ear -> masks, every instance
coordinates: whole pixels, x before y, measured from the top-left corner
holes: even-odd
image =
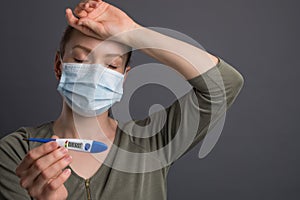
[[[129,67],[128,65],[125,70],[124,82],[126,80],[128,73],[131,69],[130,65]]]
[[[55,75],[57,80],[60,80],[62,72],[60,71],[62,71],[61,68],[63,67],[61,67],[62,65],[60,57],[61,57],[60,54],[60,53],[61,52],[57,51],[55,56],[55,60],[54,69]]]

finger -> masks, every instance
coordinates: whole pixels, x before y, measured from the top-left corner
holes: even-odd
[[[99,22],[97,22],[91,19],[87,18],[82,18],[84,19],[81,19],[78,21],[78,25],[81,25],[87,27],[96,33],[100,33],[100,32],[103,28],[102,24]]]
[[[44,170],[48,168],[52,165],[57,162],[64,157],[67,153],[68,152],[66,148],[61,147],[56,150],[50,153],[43,157],[42,157],[32,164],[33,165],[29,168],[24,176],[25,177],[21,177],[21,185],[23,188],[27,188],[31,186],[34,181]]]
[[[94,31],[87,27],[82,25],[83,24],[79,24],[79,21],[76,17],[76,20],[74,20],[72,15],[73,15],[68,9],[66,12],[66,18],[69,25],[81,32],[89,36],[93,37],[98,38],[98,36]]]
[[[66,8],[66,18],[69,25],[73,27],[73,26],[77,24],[78,20],[78,18],[76,18],[73,14],[72,10],[68,8],[67,10]]]
[[[99,22],[97,22],[93,20],[88,18],[83,18],[85,19],[80,19],[78,23],[82,25],[82,27],[87,27],[85,28],[86,32],[85,34],[87,34],[93,37],[100,39],[102,39],[101,34],[102,33],[104,32],[104,28],[102,24]]]
[[[33,149],[30,151],[28,153],[17,168],[16,169],[16,175],[20,177],[22,174],[26,173],[26,172],[36,160],[45,155],[57,149],[58,146],[56,142],[49,142]]]
[[[80,3],[74,10],[75,15],[81,18],[84,17],[88,16],[87,15],[87,12],[85,10],[85,3]]]
[[[81,26],[79,27],[81,27],[80,31],[86,35],[91,36],[89,37],[93,37],[97,39],[101,39],[99,36],[99,35],[89,28],[83,25]]]
[[[50,138],[55,139],[59,139],[59,137],[55,135],[51,135],[53,136]]]
[[[66,10],[66,18],[69,25],[78,30],[84,33],[84,29],[83,31],[84,28],[82,26],[78,25],[78,21],[80,21],[71,13],[70,12],[72,11]]]
[[[84,10],[88,13],[89,13],[95,10],[94,9],[93,7],[89,7]]]
[[[35,174],[33,173],[38,173],[46,169],[62,158],[66,155],[68,151],[66,148],[62,147],[61,147],[56,150],[37,160],[31,167],[29,171],[29,173]]]
[[[93,10],[99,6],[101,4],[96,1],[91,1],[87,3],[86,2],[84,10],[89,13],[90,12],[95,11]]]
[[[85,2],[93,3],[96,2],[96,3],[100,3],[104,1],[101,0],[90,0]]]
[[[87,2],[81,2],[83,3],[79,3],[78,6],[79,7],[82,9],[85,9],[86,5]]]
[[[49,192],[57,190],[58,188],[62,186],[67,179],[68,179],[71,174],[71,170],[69,169],[65,169],[58,177],[54,179],[50,182],[47,185],[46,189],[45,189],[47,194],[47,192]]]
[[[61,159],[42,172],[40,176],[44,178],[43,179],[50,179],[56,178],[62,171],[65,168],[72,162],[72,156],[70,155],[66,155]]]
[[[94,12],[92,12],[88,13],[88,17],[92,19],[93,19],[100,16],[104,13],[105,13],[108,8],[110,5],[108,3],[101,1],[100,1],[96,4],[98,4],[96,8],[94,8]]]
[[[69,25],[83,33],[90,36],[97,38],[97,34],[94,33],[92,29],[91,31],[88,27],[82,26],[82,24],[79,24],[79,19],[76,18],[73,14],[71,9],[66,9],[66,18]]]
[[[57,178],[65,167],[66,167],[71,163],[72,159],[72,157],[68,155],[67,155],[49,167],[40,174],[34,182],[33,185],[36,186],[34,190],[39,191],[42,191],[44,187],[49,181],[49,180]],[[32,191],[34,192],[36,191]]]
[[[82,27],[79,25],[78,24],[79,20],[74,16],[71,10],[72,9],[67,9],[66,12],[66,18],[69,25],[78,30],[82,32]]]
[[[74,10],[74,12],[78,17],[83,18],[81,17],[85,17],[89,14],[88,13],[93,11],[94,9],[98,7],[98,2],[94,1],[90,1],[92,2],[82,3],[80,3]]]
[[[97,8],[99,6],[99,2],[97,1],[93,1],[89,2],[89,7],[92,8]]]
[[[99,3],[103,2],[101,1],[103,0],[88,0],[82,3],[89,3],[91,7],[91,4],[94,4],[92,5]]]

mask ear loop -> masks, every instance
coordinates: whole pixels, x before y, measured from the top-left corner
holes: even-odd
[[[59,54],[60,62],[63,63],[63,59],[60,51]]]
[[[59,58],[61,63],[61,67],[62,69],[60,70],[63,70],[64,66],[64,63],[61,52],[59,51],[58,50],[59,54]]]

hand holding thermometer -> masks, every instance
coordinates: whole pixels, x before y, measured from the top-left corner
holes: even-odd
[[[64,147],[68,149],[77,151],[93,153],[99,153],[104,151],[108,149],[107,145],[101,142],[97,141],[90,140],[74,139],[65,139],[67,138],[62,139],[42,138],[24,138],[23,140],[34,142],[47,143],[47,142],[56,141],[59,146]]]

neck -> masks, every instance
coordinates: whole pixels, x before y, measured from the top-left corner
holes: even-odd
[[[108,116],[108,110],[100,115],[93,117],[87,117],[81,116],[74,112],[67,106],[64,101],[61,114],[58,119],[54,122],[54,126],[53,128],[55,135],[61,138],[74,138],[91,139],[95,140],[95,139],[103,141],[104,140],[113,138],[114,136],[117,125],[116,121],[109,117]]]

